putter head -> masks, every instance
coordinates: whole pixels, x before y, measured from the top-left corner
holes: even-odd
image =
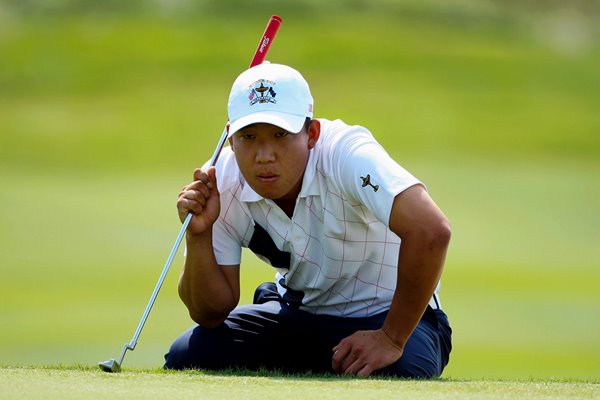
[[[101,369],[106,372],[120,372],[121,368],[118,362],[114,359],[110,359],[110,360],[105,361],[98,364]]]

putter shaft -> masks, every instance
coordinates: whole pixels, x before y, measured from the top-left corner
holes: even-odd
[[[123,347],[118,360],[116,363],[118,367],[107,368],[107,363],[114,360],[99,363],[99,365],[103,370],[113,372],[119,372],[127,350],[134,350],[141,332],[146,322],[167,274],[187,228],[193,215],[192,213],[188,213],[184,221],[164,267],[146,307],[136,330],[131,341],[123,346]]]
[[[137,344],[138,339],[146,322],[171,265],[174,257],[178,249],[193,215],[193,214],[189,212],[182,224],[181,228],[163,269],[135,332],[131,341],[123,346],[119,359],[115,362],[119,366],[118,370],[111,368],[114,372],[118,372],[128,349],[129,350],[133,351]],[[227,129],[225,128],[222,133],[221,137],[211,159],[210,166],[214,166],[225,143],[227,136]],[[107,370],[105,366],[107,362],[98,364],[106,370]]]
[[[184,235],[193,216],[192,212],[189,212],[182,224],[181,228],[152,294],[131,341],[123,346],[121,353],[117,362],[113,359],[99,363],[100,368],[108,372],[119,372],[127,350],[134,350],[141,332],[145,324],[149,314],[153,306]],[[263,62],[275,36],[279,29],[282,21],[280,17],[274,15],[270,19],[256,51],[250,63],[250,68]],[[210,166],[214,166],[227,139],[228,132],[226,124],[210,162]]]
[[[119,365],[122,362],[126,349],[134,350],[141,331],[155,302],[157,296],[160,290],[176,253],[179,247],[183,237],[193,215],[192,213],[188,213],[182,225],[178,235],[163,269],[144,312],[132,339],[131,342],[124,347],[119,361]]]

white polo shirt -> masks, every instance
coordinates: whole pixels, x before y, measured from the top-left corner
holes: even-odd
[[[221,213],[213,228],[213,244],[217,262],[221,265],[237,265],[241,263],[241,247],[249,247],[262,259],[277,268],[275,280],[279,293],[291,304],[313,313],[352,317],[363,317],[373,315],[389,309],[396,285],[397,265],[401,239],[388,228],[392,204],[396,195],[420,182],[395,162],[364,127],[347,125],[340,120],[332,121],[321,119],[321,135],[315,147],[311,150],[300,193],[291,219],[271,200],[261,197],[245,182],[230,148],[224,148],[216,165],[218,186],[221,193]],[[435,295],[430,304],[439,305]]]

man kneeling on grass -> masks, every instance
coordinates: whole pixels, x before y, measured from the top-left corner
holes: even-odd
[[[224,149],[215,167],[195,169],[192,182],[183,188],[176,204],[182,222],[190,211],[193,216],[186,233],[186,258],[179,285],[179,294],[197,325],[177,338],[167,354],[165,368],[174,369],[266,368],[286,372],[328,372],[364,376],[376,374],[418,378],[439,377],[447,363],[451,347],[451,330],[437,293],[450,236],[450,223],[428,194],[422,183],[391,159],[366,128],[348,125],[339,120],[313,119],[313,99],[308,85],[298,71],[283,65],[264,63],[242,73],[233,84],[228,103],[230,147]],[[247,247],[277,270],[274,282],[262,284],[255,291],[253,304],[239,306],[241,247]]]

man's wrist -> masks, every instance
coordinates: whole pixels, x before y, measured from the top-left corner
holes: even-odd
[[[212,246],[212,227],[199,233],[193,233],[189,231],[186,232],[186,245],[189,247],[197,246],[209,241]]]
[[[382,326],[381,330],[389,343],[391,345],[403,353],[405,342],[400,343],[400,342],[391,335],[387,330],[385,326]]]

